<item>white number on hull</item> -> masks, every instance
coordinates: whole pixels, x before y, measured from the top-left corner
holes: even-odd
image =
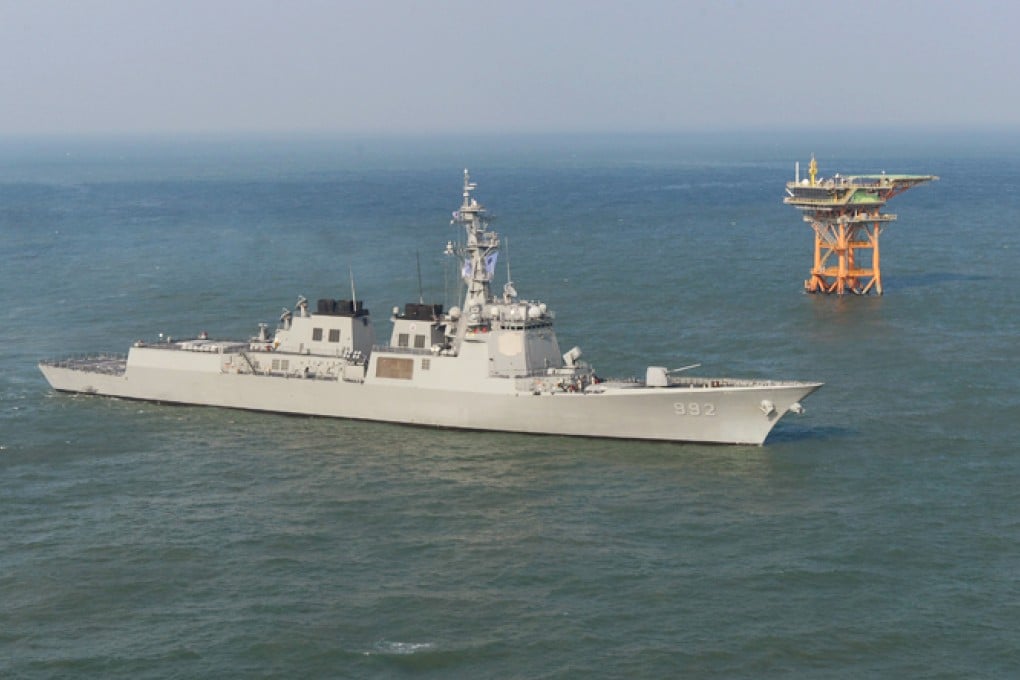
[[[716,416],[716,409],[714,403],[682,402],[675,402],[673,406],[676,416]]]

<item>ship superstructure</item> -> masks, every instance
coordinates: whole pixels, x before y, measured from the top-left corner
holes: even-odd
[[[472,196],[476,186],[465,169],[462,202],[452,219],[465,228],[465,242],[447,244],[447,253],[455,257],[466,289],[462,308],[417,301],[393,308],[389,343],[377,344],[369,311],[352,291],[351,300],[319,299],[314,309],[300,297],[293,311],[285,310],[274,333],[261,323],[257,335],[246,341],[213,340],[204,335],[194,339],[134,344],[125,357],[105,356],[40,362],[40,369],[56,390],[145,400],[466,429],[583,436],[725,443],[761,444],[783,414],[801,411],[800,400],[821,386],[810,382],[697,377],[658,366],[646,367],[643,379],[602,380],[575,347],[562,353],[554,328],[554,314],[544,302],[521,298],[509,279],[497,296],[490,289],[500,249],[499,235],[490,228],[484,207]]]

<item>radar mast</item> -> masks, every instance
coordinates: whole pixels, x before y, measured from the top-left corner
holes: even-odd
[[[465,308],[468,314],[468,322],[470,326],[483,324],[481,312],[483,306],[491,299],[490,284],[493,278],[499,251],[500,241],[497,233],[488,229],[487,211],[471,194],[476,187],[470,180],[469,171],[464,169],[463,200],[459,210],[453,212],[452,222],[464,225],[466,233],[466,245],[455,249],[448,246],[447,252],[461,257],[461,276],[467,285]]]

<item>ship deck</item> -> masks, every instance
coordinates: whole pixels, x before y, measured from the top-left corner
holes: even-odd
[[[126,372],[127,362],[127,355],[119,354],[100,354],[96,355],[85,355],[60,359],[44,360],[39,363],[43,365],[79,371],[119,376]]]

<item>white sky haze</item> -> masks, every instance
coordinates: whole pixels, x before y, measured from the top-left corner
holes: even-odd
[[[649,0],[623,2],[566,0],[496,2],[451,0],[354,2],[315,0],[0,0],[0,135],[101,133],[308,132],[364,133],[497,132],[641,132],[832,125],[949,127],[1020,126],[1020,92],[1015,73],[1020,64],[1020,2],[865,1],[847,3]]]

